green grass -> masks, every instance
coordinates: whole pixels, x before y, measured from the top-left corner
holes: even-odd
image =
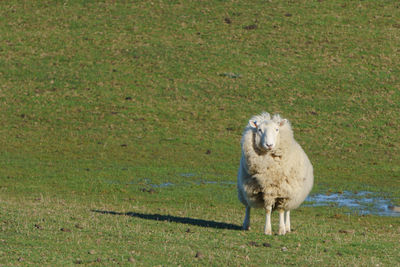
[[[397,1],[74,1],[4,1],[0,3],[0,259],[0,265],[70,265],[74,264],[129,265],[277,265],[395,266],[400,264],[398,243],[400,228],[399,218],[350,215],[343,209],[302,207],[292,214],[293,233],[283,237],[262,235],[264,215],[262,210],[254,211],[252,231],[247,232],[235,230],[241,223],[245,212],[236,197],[235,181],[239,162],[241,133],[250,116],[263,111],[281,114],[292,122],[296,138],[314,164],[315,176],[314,194],[332,191],[369,191],[390,198],[394,204],[400,205],[400,78],[399,28],[400,6]],[[175,185],[150,189],[152,184],[171,183]],[[273,229],[278,228],[275,214]],[[213,180],[219,184],[200,183]]]

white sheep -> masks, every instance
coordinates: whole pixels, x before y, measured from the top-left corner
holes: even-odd
[[[313,168],[311,163],[307,156],[299,144],[294,139],[290,123],[287,119],[283,119],[277,114],[271,118],[269,113],[264,112],[251,118],[247,126],[244,131],[241,142],[242,152],[238,174],[238,198],[246,206],[246,211],[243,226],[243,230],[248,230],[250,226],[250,210],[252,207],[257,208],[264,208],[266,212],[266,221],[264,231],[266,235],[272,235],[271,222],[271,213],[274,209],[279,211],[279,235],[283,235],[291,230],[290,225],[290,210],[297,208],[304,200],[312,189],[313,183]]]

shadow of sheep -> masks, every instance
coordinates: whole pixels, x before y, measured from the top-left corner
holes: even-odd
[[[242,230],[241,226],[233,224],[226,223],[200,219],[196,219],[187,217],[181,217],[170,215],[152,214],[148,214],[133,212],[119,212],[111,211],[95,210],[91,211],[94,212],[104,214],[116,215],[125,216],[129,216],[148,220],[161,221],[173,222],[177,223],[186,224],[203,227],[219,229],[238,230]]]

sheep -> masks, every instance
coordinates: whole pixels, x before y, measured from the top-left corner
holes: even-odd
[[[301,147],[295,140],[293,136],[293,132],[289,121],[276,114],[271,117],[269,113],[263,112],[262,114],[254,116],[249,120],[248,124],[243,133],[241,144],[242,152],[237,182],[238,196],[239,200],[246,207],[243,229],[247,231],[250,227],[250,208],[264,208],[266,212],[266,219],[264,231],[266,235],[272,235],[271,222],[271,212],[278,209],[279,215],[279,229],[278,234],[283,235],[291,231],[290,220],[290,211],[298,207],[304,200],[312,189],[314,177],[312,164]]]

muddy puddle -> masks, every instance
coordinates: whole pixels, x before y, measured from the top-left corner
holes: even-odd
[[[382,197],[379,197],[376,193],[365,191],[353,193],[354,192],[344,191],[345,192],[335,193],[319,194],[311,195],[307,197],[303,206],[314,207],[324,206],[345,208],[349,208],[353,212],[357,213],[361,215],[374,215],[385,216],[400,217],[400,211],[398,206],[393,205],[390,199]]]

